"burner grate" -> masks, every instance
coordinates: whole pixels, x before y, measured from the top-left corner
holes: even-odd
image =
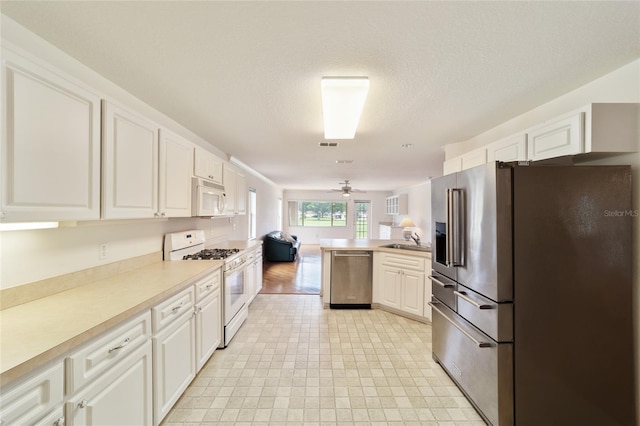
[[[237,253],[241,251],[237,248],[229,249],[216,249],[205,249],[199,252],[192,254],[183,256],[183,260],[217,260],[224,259]]]

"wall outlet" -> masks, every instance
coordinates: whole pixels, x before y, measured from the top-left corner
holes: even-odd
[[[105,259],[108,257],[108,244],[106,243],[102,243],[104,244],[100,244],[98,248],[98,257],[100,260]]]

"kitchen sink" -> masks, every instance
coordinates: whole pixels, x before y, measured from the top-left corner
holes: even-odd
[[[414,251],[427,252],[431,252],[431,247],[429,246],[419,246],[411,244],[405,244],[391,243],[393,244],[388,244],[380,246],[380,247],[397,249]]]

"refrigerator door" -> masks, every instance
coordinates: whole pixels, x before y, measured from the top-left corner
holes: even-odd
[[[493,162],[457,173],[456,187],[459,192],[458,206],[454,198],[454,215],[460,215],[459,221],[462,225],[460,230],[463,255],[463,263],[457,267],[457,282],[496,302],[509,302],[513,300],[512,207],[512,168]]]
[[[457,268],[450,263],[451,240],[452,236],[450,232],[451,220],[448,192],[456,187],[457,172],[432,180],[431,198],[432,206],[432,269],[437,272],[453,280],[457,280]]]
[[[549,418],[559,425],[636,425],[634,389],[634,352],[632,263],[638,259],[632,254],[632,222],[637,220],[631,202],[631,169],[627,166],[575,166],[571,167],[523,167],[514,169],[515,291],[515,405],[518,424],[523,426],[549,424]]]

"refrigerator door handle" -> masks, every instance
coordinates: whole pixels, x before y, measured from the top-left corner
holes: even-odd
[[[464,262],[464,242],[462,226],[464,222],[463,218],[462,201],[463,194],[462,189],[452,188],[447,188],[447,217],[446,262],[448,267],[454,267],[463,266]]]
[[[441,303],[433,302],[428,302],[429,305],[439,313],[440,313],[442,317],[450,323],[475,344],[480,348],[489,348],[494,346],[494,344],[490,342],[484,342],[480,341],[474,337],[460,326],[444,312],[436,306]]]
[[[431,275],[429,275],[428,278],[433,282],[443,287],[444,288],[450,288],[455,286],[452,284],[443,283],[442,281],[438,280],[435,276]]]
[[[494,309],[494,305],[486,304],[481,304],[475,301],[468,296],[467,293],[454,290],[453,293],[460,298],[471,304],[481,310]]]

